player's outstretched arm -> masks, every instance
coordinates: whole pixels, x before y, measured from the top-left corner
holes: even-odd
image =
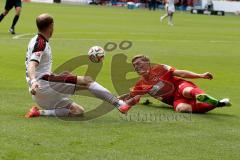
[[[129,92],[128,94],[124,94],[118,97],[120,99],[124,101],[129,105],[132,106],[137,104],[138,103],[139,103],[141,96],[142,95],[131,96]]]
[[[130,99],[131,98],[130,93],[128,93],[118,96],[118,98],[124,101]]]
[[[185,70],[176,70],[173,72],[173,76],[175,76],[183,78],[188,78],[193,79],[197,78],[210,79],[210,80],[213,79],[213,75],[209,72],[207,72],[200,74]]]

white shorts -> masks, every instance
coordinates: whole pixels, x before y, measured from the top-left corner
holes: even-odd
[[[76,86],[76,84],[63,82],[53,82],[45,80],[39,79],[38,82],[40,86],[40,89],[37,90],[36,95],[33,95],[32,97],[33,99],[41,108],[46,109],[52,109],[66,107],[72,103],[73,102],[69,97],[74,94]]]
[[[168,13],[174,13],[175,11],[175,6],[173,5],[168,5]]]

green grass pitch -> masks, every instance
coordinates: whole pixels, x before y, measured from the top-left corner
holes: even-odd
[[[54,4],[24,3],[22,14],[16,28],[17,35],[29,34],[15,39],[7,31],[12,21],[14,10],[0,23],[0,128],[0,160],[34,159],[38,160],[55,159],[59,160],[100,159],[132,159],[141,160],[155,159],[172,160],[227,159],[231,160],[240,158],[239,150],[240,146],[240,110],[239,106],[240,102],[239,95],[240,87],[239,83],[240,77],[240,17],[227,15],[223,17],[217,16],[194,15],[184,12],[176,12],[174,16],[175,25],[171,27],[167,26],[166,20],[162,25],[159,21],[159,17],[164,11],[130,10],[124,8]],[[25,119],[23,116],[34,103],[29,95],[25,79],[25,54],[29,40],[36,31],[35,22],[35,16],[46,11],[55,17],[55,32],[53,37],[50,41],[53,53],[53,70],[61,64],[74,57],[86,54],[90,46],[97,45],[103,46],[109,41],[119,43],[123,40],[129,40],[133,42],[133,46],[128,50],[117,49],[107,54],[100,74],[96,80],[116,94],[111,79],[111,61],[114,55],[122,53],[128,56],[128,62],[136,54],[142,53],[148,55],[154,63],[163,63],[171,65],[179,69],[186,69],[198,72],[211,71],[214,75],[214,80],[193,80],[208,93],[218,98],[229,97],[234,105],[230,108],[216,109],[206,114],[175,114],[172,109],[168,109],[155,101],[153,106],[136,105],[128,114],[133,116],[132,120],[120,116],[116,109],[99,118],[89,121],[82,122],[78,121],[63,121],[56,118],[43,118]],[[75,95],[73,99],[84,106],[89,111],[101,102],[98,100]],[[153,114],[164,117],[157,120],[136,119],[136,115],[143,116],[147,114]],[[75,69],[75,74],[83,74],[86,68]],[[172,119],[171,116],[183,116],[178,120]],[[1,10],[4,6],[4,1],[0,0]],[[129,78],[138,76],[130,73]]]

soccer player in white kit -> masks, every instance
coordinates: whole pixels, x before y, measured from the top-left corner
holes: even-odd
[[[48,41],[52,36],[54,28],[54,23],[53,19],[50,15],[45,13],[40,15],[36,18],[36,23],[38,30],[38,34],[31,39],[28,46],[25,63],[26,67],[26,78],[29,88],[29,90],[32,95],[33,100],[42,108],[32,107],[25,117],[28,118],[42,116],[76,116],[84,114],[84,108],[70,100],[69,97],[74,94],[75,91],[80,89],[87,89],[94,95],[99,98],[108,102],[113,105],[122,113],[126,113],[125,111],[129,110],[129,106],[124,101],[120,100],[113,95],[105,88],[87,76],[76,76],[68,72],[56,75],[51,72],[52,62],[52,57],[51,48]]]
[[[168,18],[168,25],[173,26],[173,15],[175,11],[175,9],[174,0],[167,0],[165,6],[166,12],[168,12],[164,15],[160,17],[160,21],[163,22],[163,21],[167,16]]]

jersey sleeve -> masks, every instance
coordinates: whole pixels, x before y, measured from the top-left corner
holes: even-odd
[[[41,60],[41,58],[44,52],[46,45],[46,44],[45,40],[44,40],[40,38],[38,40],[37,38],[36,44],[35,42],[34,48],[32,52],[32,54],[30,58],[30,61],[35,61],[39,63]]]
[[[165,64],[162,65],[162,66],[166,71],[171,72],[175,71],[177,69],[173,67]]]
[[[137,95],[143,95],[147,93],[148,93],[152,86],[151,85],[147,85],[143,84],[141,80],[140,81],[139,80],[131,90],[130,92],[130,96],[133,97]]]

